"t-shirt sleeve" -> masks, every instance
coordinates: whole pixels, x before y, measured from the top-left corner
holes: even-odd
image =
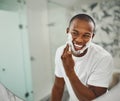
[[[108,88],[110,81],[112,77],[113,67],[113,61],[112,56],[107,56],[103,57],[96,65],[96,68],[95,69],[91,74],[88,80],[88,85],[92,85],[100,87],[107,87]]]
[[[61,63],[62,65],[61,56],[62,52],[59,47],[56,52],[55,59],[55,75],[58,77],[62,78],[63,76],[62,67]]]

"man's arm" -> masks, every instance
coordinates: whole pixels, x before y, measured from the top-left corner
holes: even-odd
[[[107,88],[99,87],[97,87],[90,85],[87,87],[81,83],[81,82],[78,78],[75,73],[71,73],[73,74],[67,75],[71,84],[74,91],[77,97],[80,101],[90,101],[103,94],[106,92]]]
[[[55,81],[52,89],[51,100],[52,101],[61,101],[63,95],[64,87],[65,83],[63,78],[55,77]]]

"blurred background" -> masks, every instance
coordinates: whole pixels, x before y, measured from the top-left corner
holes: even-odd
[[[113,57],[115,66],[115,71],[120,71],[120,0],[62,0],[0,0],[0,83],[1,83],[16,95],[25,100],[26,101],[48,101],[53,84],[54,80],[54,58],[56,50],[59,46],[64,44],[66,41],[66,29],[70,20],[73,15],[80,13],[86,13],[92,16],[95,20],[97,26],[96,29],[96,33],[95,37],[93,41],[103,47],[111,53]]]

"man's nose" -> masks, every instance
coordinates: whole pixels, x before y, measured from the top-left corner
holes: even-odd
[[[80,36],[76,38],[76,42],[81,43],[83,42],[83,38]]]

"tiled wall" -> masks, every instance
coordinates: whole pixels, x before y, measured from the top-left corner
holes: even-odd
[[[100,3],[94,3],[89,5],[85,5],[77,7],[76,8],[74,13],[78,13],[83,12],[87,13],[93,16],[95,19],[97,25],[96,28],[96,35],[94,41],[95,42],[101,45],[102,46],[111,53],[114,59],[115,67],[120,69],[120,0],[106,0]]]

